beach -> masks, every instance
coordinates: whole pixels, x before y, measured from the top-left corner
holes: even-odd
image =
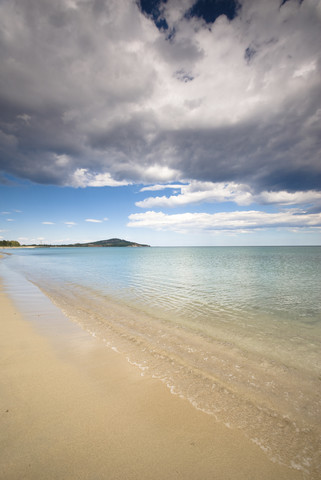
[[[57,316],[59,332],[46,322],[43,305],[37,311],[37,303],[24,312],[20,303],[18,309],[1,284],[1,411],[0,440],[1,444],[0,479],[101,479],[235,479],[306,479],[302,472],[272,462],[261,449],[236,429],[231,429],[216,421],[214,417],[196,409],[185,399],[171,393],[161,381],[141,375],[141,371],[116,352],[69,320],[55,309],[47,313]],[[42,311],[41,317],[36,313]]]

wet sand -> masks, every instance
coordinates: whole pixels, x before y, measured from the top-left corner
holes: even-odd
[[[258,446],[246,439],[240,431],[230,429],[216,422],[213,417],[195,409],[185,400],[174,395],[159,381],[141,376],[141,372],[118,354],[61,315],[58,332],[40,319],[34,322],[16,307],[0,285],[0,357],[1,379],[0,420],[0,477],[7,480],[20,479],[104,479],[201,479],[237,480],[304,479],[303,473],[271,462]]]

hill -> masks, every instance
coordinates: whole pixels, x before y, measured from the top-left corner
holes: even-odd
[[[116,238],[112,238],[112,239],[96,241],[97,242],[84,243],[80,243],[68,245],[66,246],[77,247],[149,247],[149,245],[136,243],[137,242],[132,242],[125,240]]]

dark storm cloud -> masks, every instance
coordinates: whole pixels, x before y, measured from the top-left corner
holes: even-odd
[[[219,127],[214,129],[206,129],[191,131],[181,131],[173,136],[172,132],[167,134],[170,138],[169,142],[176,146],[178,154],[176,161],[177,167],[185,172],[188,178],[195,178],[214,181],[225,181],[229,180],[246,182],[260,189],[284,190],[319,189],[321,184],[321,171],[320,167],[321,153],[320,128],[321,112],[315,113],[315,105],[320,105],[320,93],[318,88],[310,91],[310,97],[304,103],[301,99],[293,100],[284,106],[284,110],[273,116],[273,121],[260,115],[240,124]]]
[[[314,0],[262,1],[219,1],[169,0],[165,1],[95,0],[3,0],[0,5],[0,116],[0,168],[2,172],[41,183],[82,186],[91,185],[117,185],[126,182],[155,182],[186,179],[247,183],[255,190],[306,190],[319,188],[321,167],[320,154],[321,91],[320,76],[321,7]]]

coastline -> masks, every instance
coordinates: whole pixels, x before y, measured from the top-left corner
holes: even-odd
[[[246,439],[240,431],[229,429],[210,416],[193,408],[186,400],[171,394],[164,384],[154,379],[142,377],[140,371],[123,357],[106,346],[61,315],[58,334],[46,321],[44,314],[33,323],[20,306],[20,313],[1,284],[0,292],[1,320],[1,363],[2,393],[0,442],[1,442],[0,476],[7,479],[74,478],[151,479],[228,479],[303,479],[303,473],[271,462],[258,446]],[[35,317],[38,308],[36,303],[33,307]]]

